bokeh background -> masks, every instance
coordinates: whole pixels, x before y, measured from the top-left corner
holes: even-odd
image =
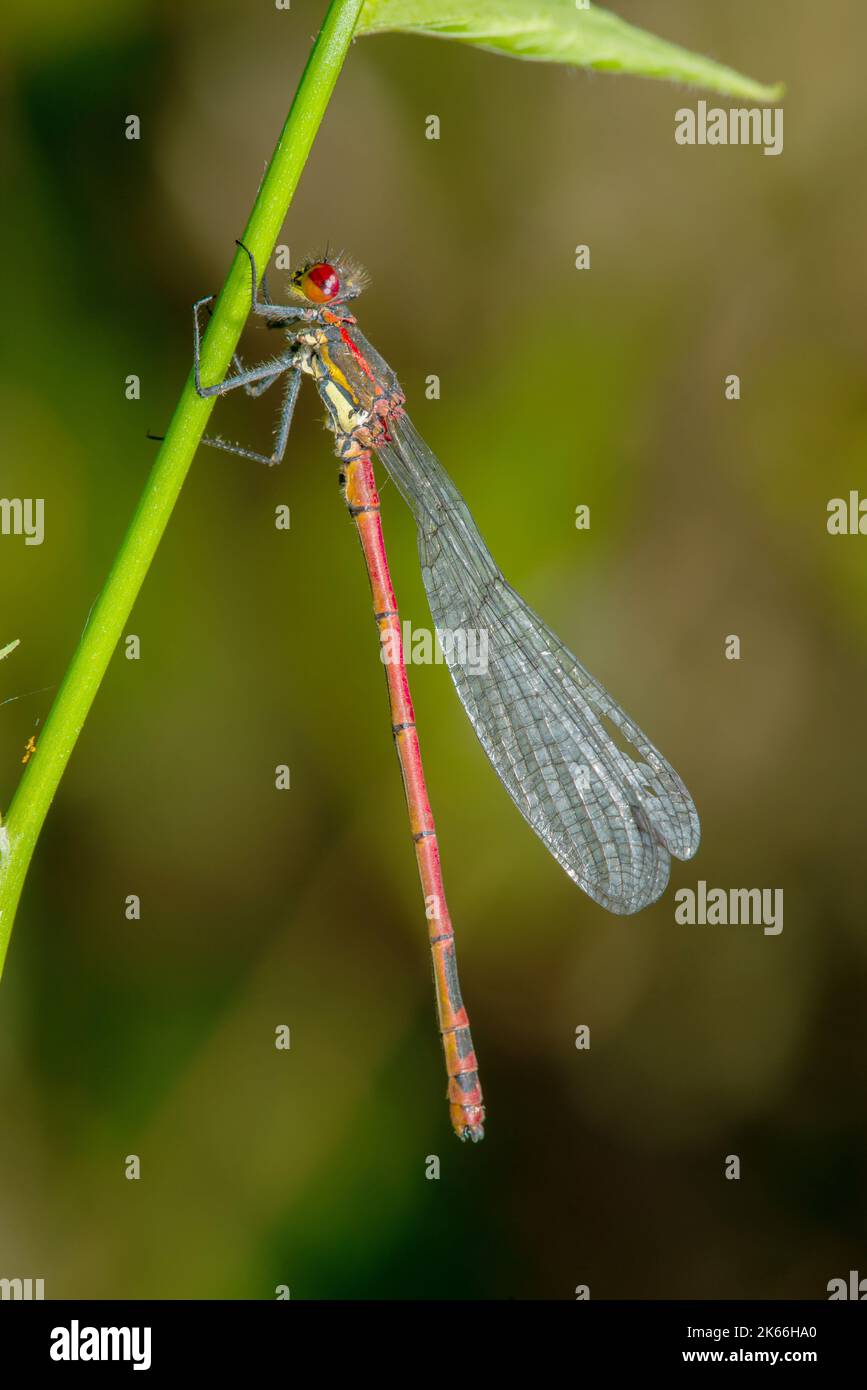
[[[364,571],[313,391],[305,388],[284,468],[272,471],[202,450],[129,627],[143,643],[138,663],[116,656],[49,817],[25,892],[0,996],[0,1276],[44,1277],[47,1296],[272,1298],[281,1283],[297,1298],[570,1298],[586,1282],[593,1297],[824,1297],[827,1280],[867,1266],[864,863],[866,539],[827,535],[827,500],[867,486],[864,323],[867,126],[862,68],[867,12],[856,0],[618,2],[621,15],[764,80],[786,80],[785,153],[676,146],[673,112],[701,96],[661,84],[525,64],[441,42],[392,35],[354,45],[281,238],[296,252],[343,244],[371,271],[361,324],[402,378],[417,424],[460,484],[502,568],[671,758],[697,799],[704,844],[658,904],[635,919],[615,919],[580,894],[531,834],[488,768],[442,666],[412,668],[413,688],[490,1120],[483,1146],[460,1147],[449,1130],[423,922]],[[0,641],[22,641],[1,672],[0,735],[0,804],[8,805],[24,749],[60,680],[140,491],[191,359],[189,303],[222,281],[325,5],[53,0],[7,15],[4,69],[4,310],[0,494],[46,498],[46,543],[0,542]],[[697,884],[784,889],[785,928],[677,926],[673,891]],[[383,515],[403,617],[428,626],[410,515],[388,485]],[[270,398],[218,405],[220,432],[262,448],[274,421]],[[276,764],[291,765],[291,792],[274,791]],[[725,401],[723,379],[739,373],[743,399]],[[244,341],[250,358],[274,346],[261,332]],[[593,269],[574,270],[574,246],[587,242]],[[127,374],[141,375],[141,401],[124,400]],[[141,141],[123,138],[128,113],[142,117]],[[142,921],[124,919],[129,893],[142,896]],[[291,1026],[291,1052],[274,1050],[274,1029]],[[724,660],[727,635],[741,636],[742,660]],[[727,1154],[742,1159],[741,1181],[724,1180]],[[292,507],[288,534],[272,524],[279,503]],[[591,530],[574,529],[577,504],[590,504]],[[423,138],[428,114],[441,116],[441,140]],[[130,1153],[142,1157],[141,1181],[123,1177]],[[428,374],[442,377],[441,400],[424,398]],[[575,1027],[587,1023],[592,1049],[575,1051]],[[441,1180],[425,1179],[426,1156],[440,1156]]]

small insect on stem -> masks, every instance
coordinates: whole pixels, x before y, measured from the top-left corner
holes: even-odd
[[[247,369],[236,354],[232,372],[222,381],[204,384],[201,373],[201,313],[210,296],[193,305],[195,386],[201,397],[222,396],[239,387],[255,398],[285,377],[272,452],[267,455],[214,437],[204,441],[216,448],[274,466],[284,458],[301,377],[310,376],[320,396],[340,463],[341,490],[361,542],[385,667],[393,740],[402,772],[411,835],[424,897],[452,1124],[459,1138],[476,1142],[484,1135],[485,1110],[469,1023],[458,980],[454,933],[444,891],[436,829],[431,811],[403,652],[401,627],[383,536],[372,455],[378,457],[415,516],[422,573],[434,624],[459,697],[485,751],[506,790],[529,824],[570,877],[596,902],[613,913],[633,914],[658,899],[667,887],[671,856],[687,860],[699,846],[699,822],[691,796],[675,770],[601,685],[508,584],[493,560],[461,494],[405,414],[405,399],[396,374],[364,336],[347,306],[367,284],[363,270],[341,253],[304,261],[289,277],[290,304],[276,305],[259,280],[254,255],[238,242],[251,264],[251,312],[285,333],[285,349],[269,361]]]

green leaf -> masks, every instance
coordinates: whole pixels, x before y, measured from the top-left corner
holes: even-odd
[[[357,34],[401,31],[453,39],[526,60],[556,62],[611,72],[628,73],[706,88],[721,93],[763,102],[776,101],[783,93],[783,84],[764,85],[710,59],[697,55],[633,26],[600,7],[578,8],[573,0],[366,0]]]

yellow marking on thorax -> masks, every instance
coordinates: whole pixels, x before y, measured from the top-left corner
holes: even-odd
[[[317,351],[326,363],[329,375],[334,377],[346,390],[353,400],[357,402],[358,398],[352,390],[345,375],[337,366],[330,354],[326,339],[319,344]]]
[[[348,435],[366,421],[370,412],[361,405],[359,398],[352,388],[346,376],[334,361],[331,355],[326,337],[317,333],[311,345],[314,354],[305,367],[319,383],[320,389],[331,404],[339,429]]]
[[[324,385],[320,388],[331,403],[340,431],[346,434],[350,434],[368,419],[370,412],[357,405],[348,401],[335,381],[328,377]],[[357,398],[352,395],[352,402]]]

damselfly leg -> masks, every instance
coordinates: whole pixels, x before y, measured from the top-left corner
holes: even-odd
[[[214,296],[205,296],[193,305],[194,343],[194,377],[197,393],[201,398],[221,397],[238,388],[243,388],[246,394],[255,397],[262,395],[285,373],[289,374],[279,418],[272,454],[267,456],[257,451],[211,436],[203,436],[202,442],[219,449],[271,466],[279,464],[284,456],[300,385],[300,371],[295,350],[290,350],[270,362],[245,370],[237,353],[233,355],[233,364],[241,369],[212,386],[203,386],[201,379],[201,329],[199,315],[203,306],[211,303]]]
[[[226,452],[232,453],[269,466],[279,465],[284,458],[301,381],[301,370],[297,367],[290,367],[277,427],[274,448],[270,456],[224,440],[213,436],[203,436],[202,442]],[[281,372],[263,380],[258,389],[249,390],[250,395],[259,395],[276,381]]]

